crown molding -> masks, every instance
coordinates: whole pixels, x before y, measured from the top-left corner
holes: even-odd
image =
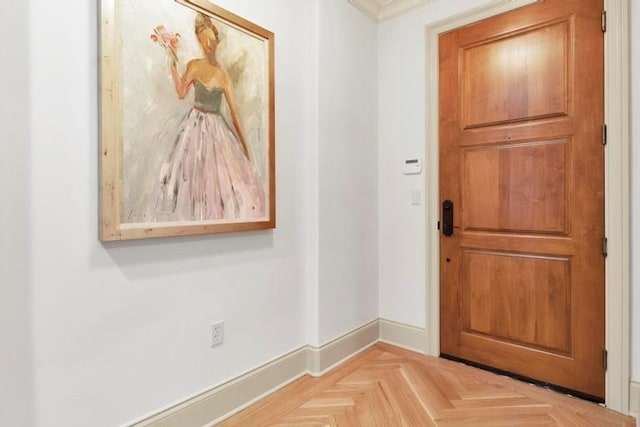
[[[433,0],[348,0],[350,3],[370,18],[377,22],[385,20],[410,11],[425,4],[429,3]]]

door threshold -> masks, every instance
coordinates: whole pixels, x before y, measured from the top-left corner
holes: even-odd
[[[441,353],[440,356],[442,358],[494,373],[498,375],[509,377],[520,381],[525,382],[551,390],[556,392],[599,404],[606,406],[603,398],[595,396],[549,383],[507,371],[463,359],[453,356],[447,354]]]

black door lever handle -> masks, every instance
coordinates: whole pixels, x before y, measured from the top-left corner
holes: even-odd
[[[449,200],[444,200],[442,208],[443,209],[442,214],[443,225],[442,229],[445,236],[452,236],[454,231],[454,209],[453,202]]]

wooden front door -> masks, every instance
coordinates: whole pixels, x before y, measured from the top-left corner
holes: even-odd
[[[601,19],[603,0],[548,0],[441,35],[440,39],[440,200],[443,210],[440,242],[441,258],[441,353],[572,390],[603,401],[605,382],[603,362],[604,340],[604,147],[601,140],[604,117],[604,70]]]

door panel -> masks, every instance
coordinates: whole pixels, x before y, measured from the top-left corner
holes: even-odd
[[[441,237],[441,353],[574,390],[598,399],[604,399],[604,371],[602,361],[604,345],[604,260],[601,247],[604,234],[604,150],[600,140],[604,113],[603,35],[600,28],[603,0],[547,0],[440,36],[440,201],[451,200],[454,206],[454,235]]]
[[[462,209],[463,214],[462,225],[464,230],[512,232],[524,232],[545,234],[566,234],[568,230],[566,187],[567,140],[558,139],[544,142],[534,141],[529,143],[484,147],[480,149],[462,149]]]
[[[567,56],[568,50],[567,41],[571,27],[568,19],[563,21],[546,24],[538,28],[530,28],[467,47],[463,51],[462,67],[464,74],[462,85],[463,94],[464,128],[468,128],[493,125],[499,123],[562,115],[567,114]]]
[[[571,355],[571,321],[570,260],[566,258],[542,257],[524,254],[465,250],[463,254],[463,333],[490,337],[507,342],[533,347],[565,355]]]

